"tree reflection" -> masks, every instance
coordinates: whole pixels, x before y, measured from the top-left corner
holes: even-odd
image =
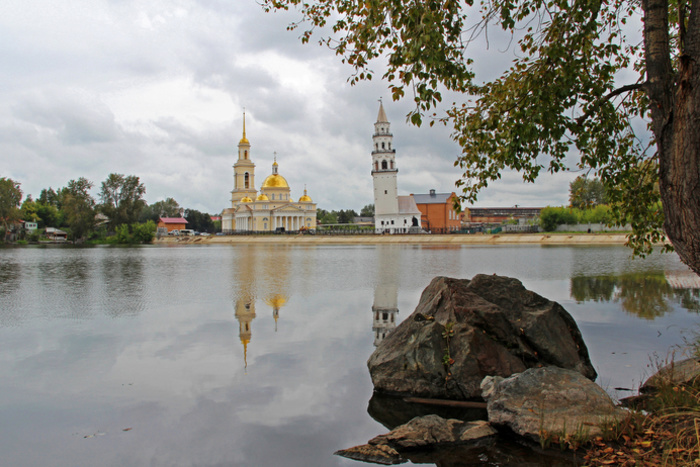
[[[578,302],[590,301],[619,303],[623,310],[644,319],[651,320],[664,315],[673,309],[672,302],[677,304],[689,311],[700,312],[700,289],[692,288],[674,288],[668,282],[663,272],[647,272],[616,275],[590,276],[580,276],[571,278],[571,285],[570,289],[571,297]]]

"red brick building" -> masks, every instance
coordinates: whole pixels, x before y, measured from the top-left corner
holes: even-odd
[[[454,192],[450,193],[438,193],[434,190],[430,190],[429,194],[411,194],[421,214],[421,226],[427,231],[435,233],[458,231],[461,227],[460,215],[454,208],[457,196]]]
[[[160,217],[158,223],[158,231],[162,232],[164,228],[168,233],[174,230],[180,230],[186,228],[187,220],[182,217],[172,218],[164,217],[166,218]]]

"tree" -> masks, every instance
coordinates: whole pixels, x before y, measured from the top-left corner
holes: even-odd
[[[0,180],[0,220],[4,228],[4,236],[3,241],[5,241],[10,232],[12,224],[21,219],[21,212],[19,208],[22,198],[22,192],[20,188],[20,183],[3,176]]]
[[[362,217],[373,217],[375,213],[375,208],[374,204],[369,204],[364,206],[361,210],[360,215]]]
[[[94,198],[90,195],[89,190],[93,187],[93,183],[82,177],[77,180],[70,180],[67,186],[61,190],[61,201],[66,218],[66,222],[71,231],[71,236],[73,240],[80,240],[86,237],[89,232],[93,230],[96,222],[95,202]]]
[[[184,214],[188,222],[186,227],[195,231],[204,232],[214,232],[214,225],[212,220],[209,214],[205,213],[192,209],[187,209]]]
[[[129,224],[137,222],[142,209],[147,205],[143,197],[146,191],[145,186],[139,181],[139,177],[132,175],[128,176],[112,173],[108,177],[102,184],[101,190],[99,195],[101,203],[99,207],[100,211],[109,218],[110,226],[115,227],[124,224]]]
[[[698,166],[700,142],[700,8],[697,0],[643,0],[639,2],[587,0],[522,0],[518,2],[483,2],[478,6],[454,0],[348,2],[339,0],[262,0],[265,11],[295,7],[301,10],[302,20],[289,26],[309,25],[300,38],[307,43],[315,29],[330,23],[334,36],[321,39],[355,69],[350,82],[373,78],[370,62],[376,58],[386,59],[385,78],[395,100],[411,88],[416,106],[408,118],[416,125],[441,101],[444,90],[464,95],[464,101],[451,104],[444,115],[432,117],[453,127],[453,136],[463,150],[456,163],[464,172],[459,184],[463,201],[474,202],[480,189],[499,178],[507,168],[519,171],[525,181],[533,182],[543,170],[554,173],[577,167],[600,177],[610,198],[615,223],[629,223],[634,231],[628,241],[642,255],[666,234],[679,255],[696,273],[700,273],[700,173]],[[511,33],[518,52],[511,67],[493,81],[478,82],[467,49],[474,39],[494,26]],[[642,18],[643,41],[627,40],[626,31],[635,29],[637,18]],[[646,121],[653,137],[635,134],[635,122]],[[638,78],[623,82],[635,71]]]
[[[139,218],[139,222],[145,222],[148,220],[158,221],[160,217],[178,217],[181,209],[178,203],[172,198],[167,198],[163,201],[158,201],[150,205],[144,207]]]
[[[606,197],[605,188],[602,182],[598,178],[589,179],[585,176],[578,176],[569,186],[569,202],[572,207],[580,209],[588,208],[603,204],[606,204]]]
[[[337,222],[343,224],[350,224],[354,222],[354,217],[357,217],[357,213],[353,210],[339,210],[337,216]]]

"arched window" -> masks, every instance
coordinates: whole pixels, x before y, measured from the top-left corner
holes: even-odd
[[[379,165],[378,161],[375,161],[375,170],[379,171],[377,170],[379,170]]]
[[[395,168],[394,167],[394,162],[392,159],[390,162],[391,169]]]
[[[245,189],[249,189],[250,187],[249,174],[247,171],[244,175],[244,185]]]
[[[387,169],[387,162],[388,161],[384,160],[382,162],[382,169],[385,170]]]
[[[383,142],[381,143],[382,149],[385,149],[385,143]]]
[[[246,159],[247,161],[248,157],[248,153],[246,149],[244,152],[244,159]]]

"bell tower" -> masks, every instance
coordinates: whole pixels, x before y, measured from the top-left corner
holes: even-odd
[[[375,228],[379,231],[390,231],[397,227],[393,222],[399,211],[398,201],[397,180],[398,169],[395,161],[396,151],[392,146],[393,136],[390,131],[390,124],[388,120],[381,99],[377,120],[374,126],[372,161],[372,169],[371,173],[373,178],[375,213]]]
[[[252,162],[250,154],[250,143],[246,136],[245,117],[245,111],[243,114],[243,130],[242,137],[238,145],[238,159],[234,165],[234,187],[231,199],[232,203],[239,201],[246,196],[255,199],[257,191],[254,184],[254,176],[255,164]]]

